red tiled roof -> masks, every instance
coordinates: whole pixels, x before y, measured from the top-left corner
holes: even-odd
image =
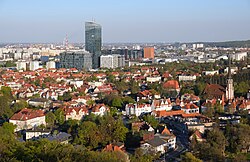
[[[195,135],[197,138],[202,139],[202,135],[200,131],[196,129],[194,133],[192,134]]]
[[[19,120],[24,121],[38,117],[46,116],[45,115],[45,114],[43,110],[36,110],[25,108],[23,109],[17,113],[16,113],[9,119],[12,120]]]
[[[200,108],[198,106],[192,103],[188,103],[186,104],[181,108],[188,109],[195,109]]]
[[[192,113],[188,114],[182,114],[182,117],[185,118],[191,118],[201,116],[201,114],[197,113]]]
[[[119,147],[111,144],[107,145],[106,146],[103,150],[104,151],[121,151],[123,150]]]
[[[65,108],[65,113],[66,115],[70,115],[70,112],[71,114],[74,110],[76,113],[77,114],[79,114],[80,111],[82,111],[86,113],[88,112],[88,109],[85,107],[74,107],[72,108]]]
[[[180,115],[184,114],[184,111],[183,110],[171,111],[173,110],[169,111],[161,110],[163,111],[154,111],[157,117],[162,117],[171,116]]]
[[[180,89],[179,84],[177,80],[170,80],[166,82],[163,84],[164,89],[165,88],[172,89],[179,89],[179,87]]]
[[[164,135],[171,135],[170,131],[165,127],[161,133],[162,135],[166,134]]]

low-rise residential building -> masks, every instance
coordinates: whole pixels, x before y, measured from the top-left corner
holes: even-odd
[[[51,130],[47,129],[32,129],[30,130],[26,130],[24,140],[28,140],[33,138],[37,138],[41,136],[48,135],[51,133]]]
[[[65,111],[65,116],[66,120],[70,120],[68,119],[75,120],[79,120],[83,119],[83,117],[89,114],[88,109],[85,107],[69,107],[71,108],[66,108]]]
[[[182,81],[195,81],[196,80],[196,76],[194,75],[180,75],[179,77],[178,75],[179,81],[179,82]]]
[[[155,100],[157,99],[153,100],[151,107],[152,107],[152,110],[159,111],[165,110],[166,111],[172,110],[172,105],[170,100],[169,98],[167,99],[163,99]]]
[[[146,81],[152,83],[156,82],[160,82],[161,81],[161,77],[159,76],[149,76],[151,77],[146,77]]]
[[[193,113],[199,113],[199,107],[193,103],[187,103],[180,109],[182,110],[186,113],[188,114]]]
[[[145,141],[145,143],[141,145],[141,147],[144,151],[145,152],[151,152],[153,151],[155,153],[161,152],[159,153],[164,154],[167,150],[167,142],[160,138],[161,137],[155,136],[154,138],[147,141]]]
[[[139,116],[146,113],[150,113],[152,111],[151,106],[150,104],[128,104],[125,106],[126,114],[127,115],[134,115]]]
[[[94,105],[91,109],[91,113],[94,113],[92,114],[103,116],[103,115],[108,113],[110,110],[108,107],[103,104],[98,104]]]
[[[37,127],[41,125],[46,125],[45,116],[45,114],[43,110],[36,110],[25,108],[23,109],[17,113],[16,113],[10,118],[9,122],[12,123],[17,126],[15,130],[16,131],[22,130],[25,129],[31,129]]]

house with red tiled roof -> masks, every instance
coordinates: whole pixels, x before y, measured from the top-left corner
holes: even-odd
[[[45,114],[43,110],[36,110],[25,108],[23,109],[17,113],[16,113],[10,118],[9,122],[12,123],[17,126],[15,130],[16,131],[22,130],[25,129],[29,129],[42,125],[46,125],[45,116]]]
[[[170,98],[166,99],[162,99],[156,100],[157,99],[153,100],[151,107],[152,107],[152,110],[160,111],[164,110],[167,111],[172,110],[172,105],[170,99]]]
[[[176,136],[171,132],[170,131],[166,126],[165,126],[163,130],[155,135],[158,136],[162,139],[167,142],[167,146],[168,150],[175,149],[176,145]]]
[[[198,103],[200,100],[201,99],[197,96],[193,94],[189,94],[187,93],[181,96],[181,100],[193,102],[191,103]]]
[[[94,89],[94,93],[108,93],[108,94],[112,92],[113,88],[112,89],[111,85],[101,85],[103,86],[99,86]]]
[[[168,111],[164,110],[159,111],[153,110],[152,113],[154,116],[158,118],[170,116],[180,116],[185,113],[184,112],[183,110],[178,110],[174,111],[172,110]]]
[[[87,105],[87,101],[92,99],[91,98],[90,96],[77,96],[79,97],[74,97],[73,96],[72,101],[74,101],[78,103],[78,105],[83,105],[81,104]]]
[[[103,116],[103,115],[108,113],[110,110],[108,107],[103,104],[98,104],[94,105],[91,109],[91,113],[94,113],[92,114]]]
[[[250,114],[250,100],[244,100],[246,99],[242,100],[242,101],[239,105],[239,107],[238,105],[239,110],[248,110]]]
[[[129,162],[130,160],[129,161],[129,156],[126,154],[124,144],[120,142],[116,142],[116,143],[109,144],[105,146],[105,148],[101,151],[112,152],[120,152],[120,153],[119,157],[121,161]]]
[[[201,142],[205,140],[203,137],[203,134],[197,129],[196,129],[193,134],[189,137],[189,138],[191,142],[194,138],[195,139],[199,142]]]
[[[223,87],[218,84],[207,84],[203,92],[204,97],[208,98],[209,99],[214,99],[212,98],[221,99],[221,101],[223,97],[224,99],[226,91],[224,87]]]
[[[72,119],[73,120],[81,120],[84,116],[89,114],[88,111],[88,109],[84,106],[80,106],[82,107],[69,107],[64,109],[65,113],[65,116],[66,120]]]
[[[115,144],[110,144],[106,145],[106,147],[102,150],[105,151],[112,151],[110,152],[115,151],[119,151],[124,152],[124,148],[125,148],[123,143],[119,143]]]
[[[163,83],[163,88],[171,90],[177,90],[175,91],[180,92],[180,88],[179,84],[177,80],[168,80],[170,81],[165,81],[167,82]]]
[[[145,91],[141,91],[137,93],[137,97],[135,98],[137,98],[137,102],[139,102],[141,100],[149,100],[153,98],[151,97],[153,97],[151,92],[148,90],[143,90]]]
[[[188,114],[193,113],[199,113],[199,107],[193,103],[189,103],[191,102],[187,103],[183,106],[181,107],[181,111],[182,110],[186,113]]]

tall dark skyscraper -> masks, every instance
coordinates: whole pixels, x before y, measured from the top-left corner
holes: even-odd
[[[94,22],[85,22],[85,47],[86,51],[88,51],[93,54],[92,63],[92,67],[95,69],[99,67],[100,65],[101,48],[102,44],[102,30],[101,25],[98,24]]]

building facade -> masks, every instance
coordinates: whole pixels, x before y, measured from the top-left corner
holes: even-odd
[[[144,58],[148,58],[153,59],[154,57],[154,47],[145,47],[144,50]]]
[[[17,113],[16,113],[10,118],[9,122],[12,123],[17,126],[15,130],[16,131],[18,131],[24,129],[29,129],[37,127],[41,125],[46,125],[45,116],[45,115],[44,111],[40,110],[36,110],[24,108],[25,109],[23,109]]]
[[[77,68],[78,70],[87,69],[91,69],[92,67],[92,54],[88,52],[85,51],[69,52],[70,51],[66,52],[60,53],[60,67],[63,68],[68,68],[66,69],[73,68]]]
[[[121,67],[125,66],[125,57],[122,55],[115,54],[113,55],[102,55],[100,58],[100,67],[103,68],[114,68]]]
[[[30,70],[33,71],[34,71],[40,68],[39,66],[39,62],[37,61],[31,61],[29,65],[30,65]]]
[[[229,100],[233,100],[234,98],[234,90],[233,81],[231,73],[231,59],[230,54],[228,58],[229,63],[228,68],[228,77],[227,81],[226,94],[226,99]]]
[[[97,68],[100,66],[101,47],[102,45],[102,30],[101,25],[98,24],[94,22],[85,22],[85,47],[86,51],[87,51],[93,54],[92,61],[92,68],[96,69]]]

